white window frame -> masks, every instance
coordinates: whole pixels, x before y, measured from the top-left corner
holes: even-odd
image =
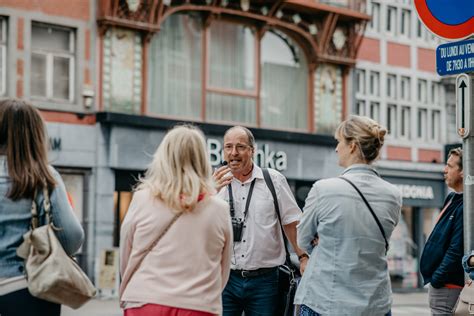
[[[397,129],[398,131],[397,124],[397,120],[398,114],[397,110],[398,106],[395,104],[388,104],[387,107],[387,122],[388,134],[395,138],[397,137]]]
[[[400,12],[400,24],[399,22],[400,28],[400,35],[407,38],[410,38],[411,34],[411,11],[407,9],[401,9]]]
[[[368,117],[369,116],[374,120],[378,122],[380,122],[380,103],[378,102],[371,102],[370,101]]]
[[[65,30],[69,32],[69,52],[66,53],[39,48],[31,47],[31,61],[34,54],[46,56],[46,97],[42,96],[30,95],[33,99],[48,100],[56,102],[62,102],[73,103],[75,96],[75,57],[76,53],[75,36],[75,30],[72,28],[65,27],[39,22],[33,22],[31,26],[32,30],[36,26],[51,27],[49,28]],[[68,99],[62,99],[54,98],[54,69],[53,71],[54,63],[54,57],[66,58],[70,60],[69,65],[69,94]]]
[[[393,6],[387,6],[386,15],[386,20],[385,31],[389,34],[396,35],[397,25],[397,7]]]
[[[366,106],[366,101],[364,100],[357,100],[355,104],[355,107],[354,112],[358,115],[362,116],[366,116],[366,111],[367,113]]]
[[[2,27],[2,31],[0,43],[0,48],[2,55],[2,57],[0,61],[2,64],[0,78],[1,78],[0,89],[0,95],[4,96],[6,94],[7,78],[6,74],[7,74],[6,68],[7,66],[7,55],[6,57],[7,51],[7,20],[4,16],[0,16],[0,22]]]
[[[406,139],[404,140],[410,139],[411,123],[411,107],[409,106],[405,106],[405,105],[400,107],[400,118],[401,116],[400,125],[400,129],[399,127],[400,132],[399,135],[400,139]]]
[[[439,142],[441,141],[440,137],[441,135],[440,131],[441,129],[441,111],[439,110],[432,110],[431,113],[431,128],[430,139],[435,142]]]
[[[400,99],[405,101],[409,101],[411,97],[411,78],[407,76],[401,76],[400,81]]]
[[[427,138],[427,122],[428,124],[427,118],[428,110],[425,108],[418,108],[417,111],[417,139],[422,140],[426,140]],[[420,133],[419,133],[421,130],[421,136]]]
[[[431,103],[434,105],[438,105],[440,104],[441,94],[441,84],[437,82],[433,81],[432,83],[431,81],[431,92],[430,90]]]
[[[428,81],[425,79],[418,79],[417,89],[418,101],[419,102],[424,104],[428,103],[428,99],[427,95],[428,91]]]
[[[386,94],[387,98],[394,99],[398,98],[397,97],[397,76],[394,74],[387,74],[387,79]]]
[[[369,13],[372,17],[372,18],[369,25],[369,29],[375,32],[380,32],[380,14],[381,8],[380,3],[374,2],[372,2],[370,6],[370,13]]]
[[[356,93],[361,95],[365,95],[366,93],[366,70],[362,69],[356,69]]]
[[[368,94],[372,96],[380,96],[380,73],[377,71],[370,71],[369,76],[369,89]]]

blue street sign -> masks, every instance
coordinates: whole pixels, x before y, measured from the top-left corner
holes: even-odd
[[[436,57],[437,73],[442,76],[463,73],[474,72],[474,39],[444,44],[438,46],[436,52]]]

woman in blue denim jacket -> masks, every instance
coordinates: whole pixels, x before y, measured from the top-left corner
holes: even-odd
[[[56,233],[65,251],[70,255],[74,254],[82,245],[84,238],[84,232],[69,203],[64,184],[58,172],[48,165],[45,129],[44,124],[38,111],[31,105],[19,100],[2,100],[0,104],[0,316],[7,316],[27,315],[32,316],[51,316],[60,315],[60,305],[36,298],[28,292],[23,260],[16,255],[17,247],[23,242],[23,235],[30,229],[32,199],[38,191],[36,202],[40,210],[40,223],[45,224],[44,211],[41,206],[43,201],[42,188],[47,185],[50,193],[51,209],[54,225],[60,228]]]

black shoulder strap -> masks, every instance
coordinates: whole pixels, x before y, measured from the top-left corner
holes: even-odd
[[[265,182],[271,193],[272,194],[275,210],[277,214],[280,226],[282,233],[286,255],[286,263],[289,264],[291,263],[290,258],[290,254],[287,246],[286,239],[287,241],[286,236],[283,228],[278,201],[275,188],[268,170],[267,168],[261,168],[264,178]]]
[[[344,177],[340,176],[339,178],[345,181],[351,185],[358,193],[362,199],[365,203],[371,213],[377,224],[383,236],[385,242],[386,254],[387,254],[389,248],[389,244],[382,226],[378,218],[372,208],[368,202],[365,197],[353,182],[348,179]]]

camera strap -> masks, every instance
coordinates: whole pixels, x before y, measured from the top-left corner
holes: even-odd
[[[248,213],[249,206],[253,191],[256,179],[257,178],[254,178],[251,183],[248,194],[243,216],[243,220],[244,222]],[[235,216],[235,211],[233,195],[231,183],[227,185],[228,189],[229,200],[230,210],[230,214],[233,219]]]

